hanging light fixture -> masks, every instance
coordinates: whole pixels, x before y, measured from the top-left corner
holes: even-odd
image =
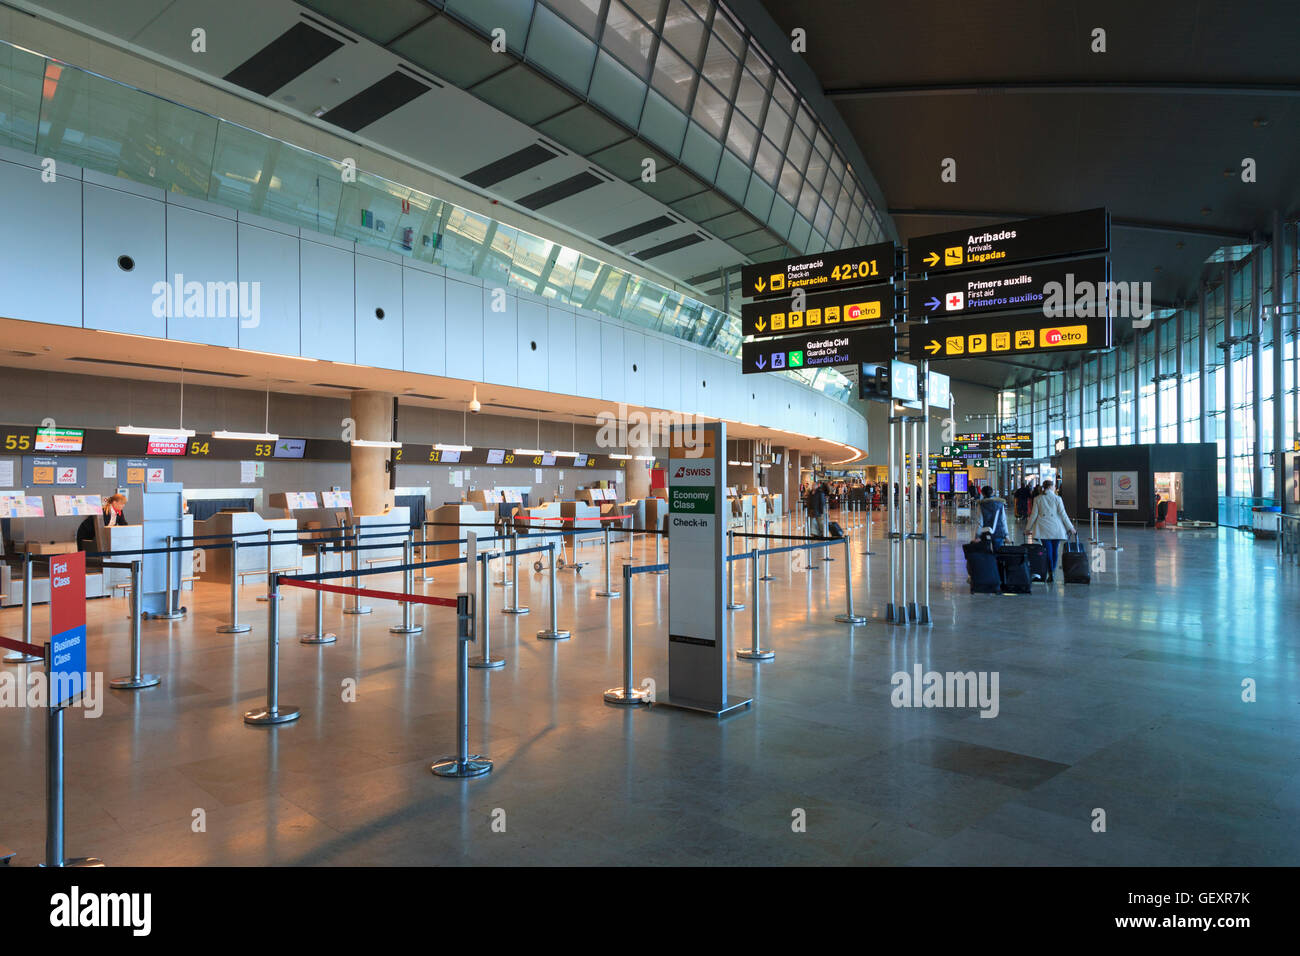
[[[180,391],[179,424],[175,427],[158,427],[126,425],[120,425],[116,427],[116,433],[124,435],[172,435],[188,437],[194,437],[197,433],[192,429],[185,429],[183,423],[184,384],[182,367],[180,375]],[[129,408],[129,417],[133,417]]]
[[[243,440],[250,441],[263,441],[276,442],[279,437],[278,433],[269,433],[269,382],[266,390],[264,423],[265,429],[262,433],[219,430],[212,432],[212,438],[217,439]]]
[[[541,456],[547,453],[540,448],[540,414],[537,420],[537,443],[538,447],[530,449],[520,448],[513,449],[513,454],[518,455],[522,455]]]

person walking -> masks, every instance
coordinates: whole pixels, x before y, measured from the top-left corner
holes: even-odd
[[[1076,533],[1075,527],[1068,516],[1064,504],[1055,492],[1051,481],[1044,481],[1041,485],[1041,493],[1034,498],[1031,512],[1025,530],[1027,536],[1031,534],[1046,546],[1049,571],[1046,581],[1052,583],[1061,545],[1068,535]]]
[[[980,528],[991,530],[994,548],[1001,547],[1005,542],[1009,534],[1009,530],[1006,518],[1006,510],[1005,503],[1000,499],[993,498],[993,487],[986,485],[981,488],[981,498],[979,502],[980,522]]]

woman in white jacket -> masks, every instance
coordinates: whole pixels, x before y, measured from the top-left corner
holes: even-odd
[[[1045,480],[1042,484],[1042,492],[1034,501],[1031,513],[1026,525],[1026,534],[1031,534],[1045,545],[1047,552],[1049,573],[1046,581],[1053,581],[1055,568],[1057,563],[1060,546],[1069,534],[1075,533],[1075,528],[1067,514],[1062,501],[1053,490],[1053,483]]]

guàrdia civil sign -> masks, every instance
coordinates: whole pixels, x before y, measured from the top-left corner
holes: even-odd
[[[746,374],[783,371],[789,369],[812,368],[859,364],[864,362],[887,361],[894,357],[895,331],[891,325],[832,332],[808,333],[742,343],[742,372]]]

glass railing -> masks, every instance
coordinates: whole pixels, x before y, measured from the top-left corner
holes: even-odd
[[[740,319],[682,292],[428,194],[106,78],[0,42],[0,145],[179,193],[390,252],[674,336],[734,357],[740,355]],[[838,373],[818,378],[803,372],[783,373],[844,402],[850,395],[848,380]]]
[[[1252,528],[1254,523],[1253,509],[1261,507],[1271,507],[1276,506],[1276,501],[1271,498],[1264,498],[1235,496],[1231,497],[1219,496],[1218,501],[1218,524],[1234,528]]]

